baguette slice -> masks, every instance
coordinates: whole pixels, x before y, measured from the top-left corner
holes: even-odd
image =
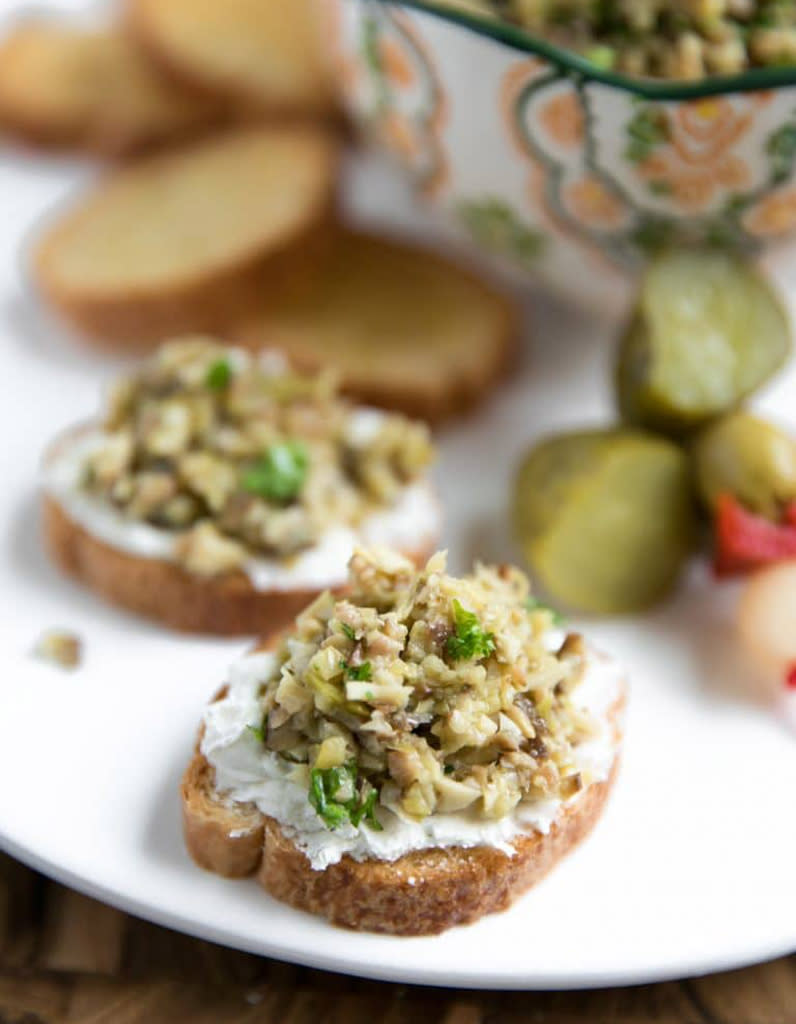
[[[437,934],[453,926],[470,923],[489,913],[500,912],[541,879],[590,832],[602,813],[618,772],[618,754],[607,780],[590,785],[576,801],[567,803],[547,834],[531,832],[513,842],[515,853],[512,858],[492,847],[445,848],[414,851],[391,862],[374,860],[356,861],[348,856],[320,871],[314,870],[307,858],[273,818],[260,814],[254,806],[226,803],[214,790],[214,771],[198,749],[202,732],[181,784],[183,828],[186,847],[197,865],[226,877],[255,876],[271,896],[296,908],[326,917],[334,924],[360,930],[411,936]],[[618,748],[625,700],[623,693],[608,714]],[[275,638],[261,648],[273,647]],[[215,699],[225,696],[222,689]]]
[[[56,20],[30,20],[14,28],[0,44],[0,131],[34,146],[80,150],[113,157],[174,140],[206,128],[222,119],[220,103],[188,92],[166,78],[146,58],[133,42],[114,29],[88,30]]]
[[[251,349],[274,348],[284,351],[299,368],[312,370],[329,365],[339,371],[343,391],[361,401],[437,422],[470,406],[489,393],[510,362],[517,331],[517,318],[507,299],[468,272],[440,256],[417,247],[344,230],[335,237],[318,274],[302,290],[291,289],[229,329],[235,341]]]
[[[72,519],[56,499],[46,494],[43,503],[43,535],[46,548],[57,566],[111,603],[181,632],[221,636],[257,636],[284,629],[319,593],[318,589],[307,589],[258,591],[244,572],[236,571],[213,577],[199,577],[168,561],[136,556],[108,545]],[[421,566],[433,551],[436,538],[423,538],[415,551],[402,552]]]
[[[254,112],[314,116],[331,114],[336,106],[331,74],[324,59],[320,29],[316,21],[315,0],[138,0],[130,0],[128,9],[131,29],[152,58],[178,78],[213,95],[223,96]]]
[[[278,293],[286,280],[305,272],[326,235],[339,149],[333,135],[308,125],[235,130],[169,153],[152,156],[110,175],[102,185],[50,228],[34,254],[34,274],[42,292],[66,319],[91,337],[133,348],[145,348],[166,336],[214,330],[250,299],[253,291]]]

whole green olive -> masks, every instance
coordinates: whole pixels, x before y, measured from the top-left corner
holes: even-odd
[[[714,250],[678,249],[663,253],[652,260],[644,272],[632,320],[622,339],[616,372],[616,390],[619,409],[624,421],[674,436],[686,435],[732,409],[771,376],[783,362],[791,347],[789,320],[777,295],[756,269],[739,258]]]
[[[514,528],[532,572],[550,596],[570,608],[589,612],[610,614],[636,611],[650,606],[672,588],[692,548],[695,516],[688,456],[678,444],[634,429],[584,431],[545,438],[529,451],[519,471],[514,491]]]
[[[740,411],[722,418],[702,431],[694,441],[693,456],[698,493],[708,509],[713,509],[720,494],[727,491],[748,509],[774,520],[779,520],[784,505],[796,499],[796,440],[778,427],[747,412]]]

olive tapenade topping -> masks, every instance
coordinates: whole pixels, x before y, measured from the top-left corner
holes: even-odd
[[[339,398],[329,375],[301,376],[268,358],[258,360],[204,338],[191,338],[166,344],[135,373],[121,381],[112,391],[102,436],[85,460],[83,488],[129,517],[176,533],[176,558],[193,573],[211,575],[239,568],[252,556],[288,557],[314,545],[331,526],[357,526],[367,515],[393,505],[401,491],[423,475],[433,456],[427,427],[400,416],[357,411]]]
[[[291,777],[306,783],[309,802],[328,827],[380,827],[379,808],[386,808],[405,819],[421,820],[432,814],[466,811],[477,819],[494,820],[509,814],[522,802],[571,796],[586,784],[575,749],[599,730],[592,716],[573,702],[572,693],[585,671],[587,652],[579,636],[553,633],[550,609],[529,607],[529,582],[518,569],[478,566],[473,574],[457,579],[445,573],[445,554],[436,554],[419,573],[407,560],[390,552],[358,550],[350,562],[350,590],[343,599],[325,592],[298,617],[295,630],[285,640],[260,694],[265,725],[260,738],[266,750],[291,760]]]

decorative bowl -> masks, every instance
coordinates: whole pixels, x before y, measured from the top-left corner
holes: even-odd
[[[330,0],[336,59],[346,105],[357,124],[398,157],[407,170],[417,193],[443,208],[475,242],[584,304],[614,310],[624,304],[634,272],[646,256],[660,245],[708,243],[759,252],[796,231],[796,67],[762,69],[727,78],[712,77],[695,83],[641,80],[599,69],[585,60],[502,22],[415,0]]]

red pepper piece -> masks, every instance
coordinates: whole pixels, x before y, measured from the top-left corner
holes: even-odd
[[[787,688],[796,690],[796,663],[793,663],[786,671],[785,684]]]
[[[727,493],[719,496],[716,512],[714,570],[718,577],[748,572],[765,564],[796,557],[796,524],[790,523],[790,508],[788,512],[788,522],[782,525],[774,523],[764,517],[748,512],[731,494]]]
[[[785,522],[790,525],[796,527],[796,501],[791,501],[786,508],[785,517]]]

